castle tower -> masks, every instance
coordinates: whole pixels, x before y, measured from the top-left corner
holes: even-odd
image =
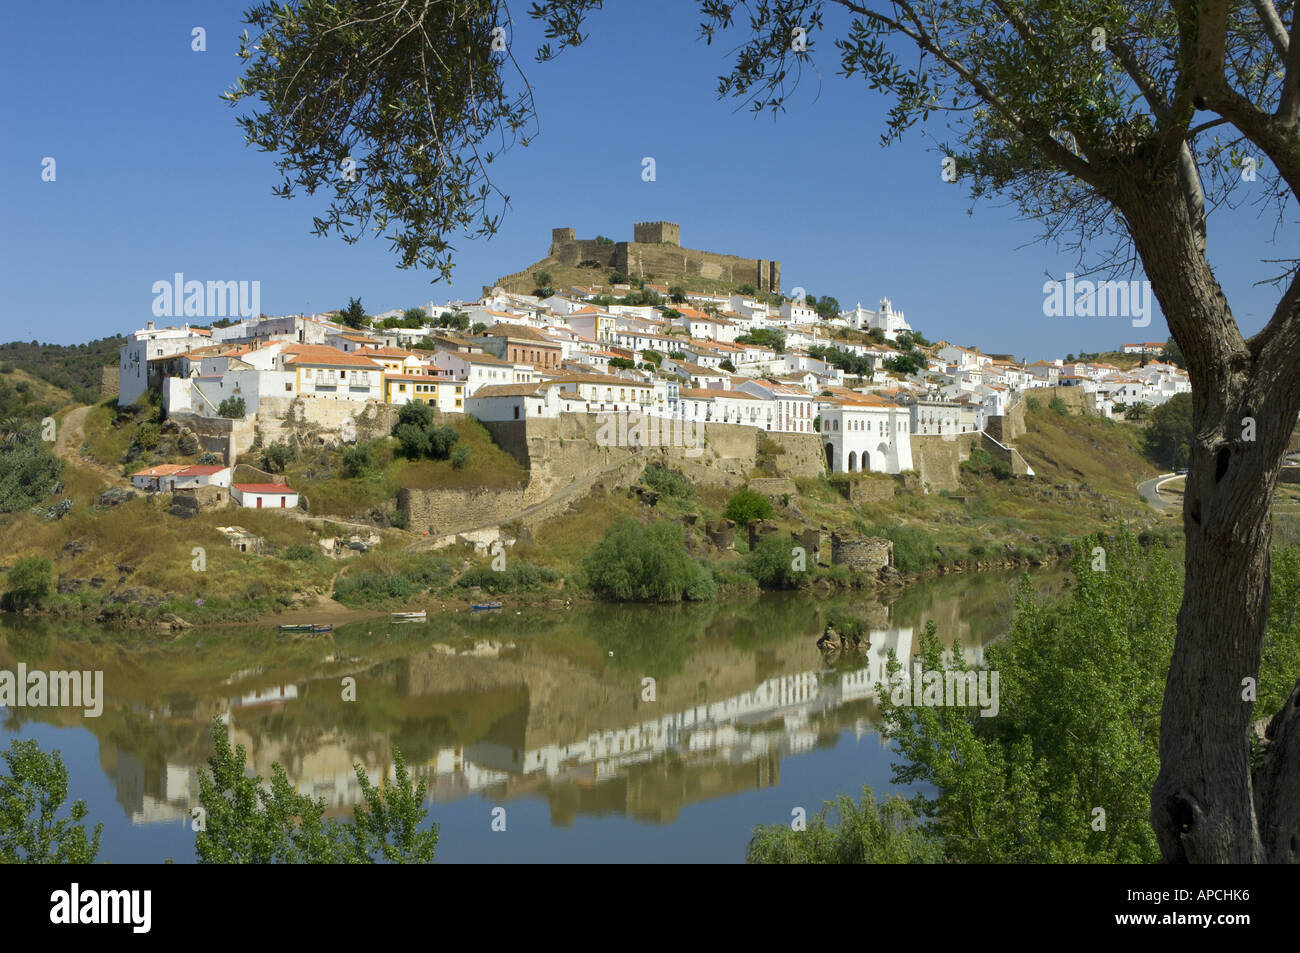
[[[680,225],[669,222],[657,221],[653,222],[633,223],[634,242],[650,244],[656,244],[667,242],[681,247]]]

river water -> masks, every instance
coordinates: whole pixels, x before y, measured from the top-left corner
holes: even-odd
[[[0,747],[14,738],[36,738],[45,750],[60,749],[70,772],[70,796],[87,801],[90,821],[105,823],[99,861],[189,863],[195,859],[188,811],[198,803],[198,774],[212,752],[211,721],[220,718],[264,778],[279,761],[300,791],[327,800],[330,815],[349,818],[361,791],[352,766],[359,762],[373,782],[389,775],[394,744],[429,785],[429,818],[440,823],[439,862],[740,862],[755,824],[788,823],[797,807],[811,815],[838,793],[889,792],[893,754],[877,733],[874,691],[891,649],[905,665],[925,623],[934,620],[945,643],[959,637],[969,660],[1007,629],[1014,605],[1015,574],[994,573],[921,582],[883,602],[864,595],[769,594],[752,601],[673,607],[600,606],[461,614],[401,626],[382,620],[341,625],[329,636],[296,639],[266,627],[204,628],[169,642],[69,623],[45,622],[0,625],[0,670],[103,672],[102,712],[94,717],[72,707],[3,707]],[[855,613],[871,627],[870,648],[825,659],[814,643],[831,611]],[[1041,593],[1059,591],[1064,577],[1050,571],[1033,577]]]

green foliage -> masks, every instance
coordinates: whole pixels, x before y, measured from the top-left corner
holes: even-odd
[[[679,285],[669,285],[669,297],[672,302],[676,304],[684,303],[687,299],[687,294],[686,289]]]
[[[635,368],[635,360],[618,357],[614,357],[609,359],[608,363],[609,367],[617,369],[631,369]]]
[[[471,335],[482,335],[487,329],[487,325],[482,322],[476,322],[469,328]]]
[[[478,237],[494,235],[501,219],[494,198],[505,199],[491,186],[489,162],[511,144],[529,142],[533,113],[531,99],[518,96],[508,83],[513,60],[493,51],[494,17],[439,4],[415,13],[404,4],[384,4],[373,8],[321,0],[258,4],[247,10],[240,50],[245,72],[222,98],[252,110],[238,118],[247,143],[273,155],[282,182],[273,192],[281,197],[326,192],[331,200],[324,214],[312,218],[316,235],[338,234],[350,243],[373,231],[389,239],[402,267],[428,269],[449,281],[452,249],[447,237],[458,233]],[[424,149],[430,129],[438,131],[438,149]],[[350,95],[364,96],[366,108],[351,108]],[[559,45],[571,45],[566,31]],[[546,44],[537,53],[553,55]]]
[[[97,402],[100,398],[101,374],[105,366],[116,366],[119,359],[119,349],[128,340],[120,335],[74,345],[43,344],[36,341],[0,343],[0,360],[69,393],[77,401],[84,404]],[[13,413],[13,409],[4,409],[0,413]]]
[[[1182,368],[1186,368],[1187,366],[1184,356],[1177,342],[1171,337],[1166,342],[1161,352],[1160,356],[1161,362],[1174,364]]]
[[[373,470],[376,465],[375,459],[370,447],[359,445],[345,448],[342,456],[341,471],[343,476],[348,479],[359,477]]]
[[[642,357],[646,362],[657,366],[662,362],[664,355],[656,350],[650,349],[645,349],[640,352]]]
[[[1151,459],[1159,465],[1174,469],[1186,467],[1190,459],[1193,432],[1192,421],[1192,398],[1190,394],[1177,394],[1150,412],[1150,423],[1143,433],[1144,448]]]
[[[901,571],[910,573],[920,572],[939,562],[941,557],[937,551],[932,534],[917,526],[899,524],[897,525],[878,525],[872,528],[870,535],[889,539],[894,545],[894,566]]]
[[[1036,412],[1041,411],[1042,407],[1041,401],[1034,397],[1030,396],[1025,399],[1027,409],[1031,412]]]
[[[869,358],[832,346],[815,345],[808,348],[809,355],[826,362],[848,374],[860,377],[869,377],[872,373],[872,363]]]
[[[426,830],[421,830],[420,825],[429,812],[423,808],[427,787],[426,779],[413,780],[402,752],[394,746],[392,754],[394,778],[379,787],[371,783],[362,765],[356,763],[355,770],[362,793],[362,801],[354,809],[351,851],[353,857],[396,864],[425,864],[433,862],[441,827],[435,822]]]
[[[772,328],[759,328],[737,336],[735,340],[736,344],[751,344],[756,346],[771,348],[776,354],[784,353],[785,347],[785,335],[783,331]]]
[[[533,276],[538,286],[549,288],[552,284],[552,277],[550,272],[542,270],[538,270]]]
[[[245,746],[231,747],[226,727],[215,718],[212,731],[215,750],[207,771],[200,771],[200,804],[204,810],[203,827],[196,835],[196,853],[200,863],[408,863],[431,863],[440,832],[436,823],[423,832],[418,828],[428,812],[422,808],[427,782],[413,782],[401,752],[393,749],[395,780],[379,788],[370,782],[361,763],[354,766],[362,792],[362,801],[354,810],[353,824],[324,820],[325,801],[296,793],[281,763],[274,763],[269,786],[259,776],[247,774]]]
[[[796,831],[787,823],[755,827],[746,852],[746,862],[758,864],[929,864],[943,862],[943,852],[939,840],[923,830],[910,804],[897,796],[878,803],[870,787],[864,787],[861,803],[856,803],[847,795],[842,795],[834,802],[827,802],[818,814],[808,819],[806,830]],[[832,824],[831,813],[837,815]]]
[[[295,561],[310,561],[315,559],[319,554],[317,549],[310,544],[302,543],[295,543],[285,548],[281,554],[282,558]]]
[[[11,426],[6,423],[4,436],[0,441],[0,513],[23,510],[41,502],[52,493],[56,492],[64,462],[52,453],[50,443],[41,439],[41,429],[37,426],[24,428],[20,422]]]
[[[947,858],[965,863],[1150,863],[1160,856],[1149,820],[1149,794],[1158,769],[1159,715],[1181,593],[1179,574],[1162,546],[1144,550],[1130,533],[1111,540],[1084,540],[1072,564],[1074,584],[1067,599],[1055,605],[1037,606],[1027,578],[1021,585],[1014,624],[1007,639],[986,649],[987,668],[999,674],[998,715],[981,718],[978,707],[908,706],[912,689],[894,691],[901,667],[892,659],[889,685],[881,687],[882,724],[903,760],[894,766],[895,783],[920,784],[936,795],[918,794],[911,802],[929,832],[941,839]],[[932,621],[911,660],[928,671],[967,671],[961,651],[947,664]],[[1091,571],[1092,549],[1099,544],[1107,550],[1107,571]],[[1094,830],[1094,807],[1106,809],[1105,830]]]
[[[919,351],[911,351],[888,357],[884,362],[884,369],[905,375],[913,375],[919,373],[926,365],[924,357]]]
[[[453,451],[450,457],[451,463],[454,469],[459,470],[463,470],[469,465],[471,458],[471,449],[467,446],[460,446]]]
[[[263,448],[263,468],[272,473],[283,473],[286,468],[296,457],[295,451],[288,445],[282,442],[275,442]]]
[[[741,526],[745,526],[756,520],[774,518],[776,514],[771,502],[765,497],[752,490],[745,488],[733,493],[728,501],[723,515]]]
[[[360,298],[350,298],[347,306],[340,311],[340,321],[346,326],[353,329],[362,329],[368,322],[368,317]]]
[[[376,568],[364,568],[347,572],[335,580],[334,597],[338,602],[354,607],[385,603],[406,603],[419,594],[441,587],[450,582],[453,570],[447,559],[428,557],[409,557],[394,565],[386,565]]]
[[[686,552],[681,525],[667,521],[661,521],[645,526],[625,517],[607,530],[602,541],[581,561],[590,587],[601,598],[617,601],[661,602],[700,601],[711,599],[716,591],[716,584],[711,573]]]
[[[1284,707],[1300,670],[1300,546],[1274,549],[1271,555],[1271,573],[1270,616],[1263,648],[1257,700],[1255,708],[1258,717],[1270,716]]]
[[[469,318],[467,314],[444,311],[439,316],[436,322],[436,326],[465,331],[469,326]]]
[[[758,293],[756,288],[753,284],[745,283],[738,286],[738,291],[740,295],[751,297],[755,296]]]
[[[201,465],[218,465],[222,463],[221,457],[217,454],[212,452],[205,452],[198,455],[196,459],[196,464]]]
[[[598,245],[613,245],[614,241],[606,236],[602,235],[597,235],[594,240]],[[616,271],[614,274],[619,274]]]
[[[161,436],[159,425],[150,421],[146,421],[139,424],[136,428],[132,440],[133,445],[145,451],[153,450],[157,448]],[[222,407],[226,406],[229,401],[223,401]]]
[[[779,532],[768,535],[746,557],[745,570],[763,589],[795,589],[801,581],[809,577],[808,570],[794,571],[794,550],[797,545],[788,534]]]
[[[550,568],[540,567],[524,562],[512,562],[507,568],[499,571],[486,567],[473,567],[461,575],[456,581],[456,587],[464,589],[478,588],[493,594],[533,592],[542,590],[559,579],[559,573]]]
[[[402,406],[391,434],[399,440],[401,453],[409,459],[422,459],[445,460],[449,458],[452,448],[460,437],[452,426],[435,424],[435,411],[430,405],[420,402],[412,402]],[[467,457],[462,466],[469,461]]]
[[[54,590],[52,563],[48,558],[37,556],[30,556],[18,560],[9,570],[6,577],[6,587],[2,601],[4,610],[17,611],[31,607],[39,607]]]
[[[808,294],[805,299],[807,306],[813,308],[822,320],[831,320],[838,317],[842,309],[836,298],[828,295],[819,297]]]
[[[243,397],[231,397],[223,400],[218,407],[218,414],[222,417],[236,419],[242,419],[246,414],[246,405]]]
[[[719,369],[734,373],[736,368],[733,362],[728,358],[724,358],[719,365]]]
[[[1067,416],[1069,412],[1067,406],[1062,398],[1058,395],[1054,395],[1049,402],[1048,406],[1049,410],[1062,416]]]
[[[67,817],[59,818],[58,814],[68,795],[68,772],[59,752],[43,753],[35,740],[13,740],[2,756],[8,772],[0,777],[0,864],[28,863],[87,864],[93,863],[100,847],[102,823],[97,824],[89,837],[83,823],[89,812],[84,801],[74,800]]]
[[[663,496],[686,500],[695,498],[694,489],[684,475],[679,471],[672,469],[657,461],[653,461],[644,468],[641,481],[648,487]]]

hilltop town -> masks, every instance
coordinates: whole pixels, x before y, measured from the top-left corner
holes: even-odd
[[[807,295],[787,296],[779,292],[779,262],[754,261],[754,274],[767,274],[766,291],[750,283],[736,290],[694,290],[614,271],[606,284],[553,288],[547,271],[532,273],[533,295],[488,288],[480,300],[385,312],[350,327],[337,313],[249,318],[213,326],[142,327],[122,346],[117,374],[117,401],[128,405],[153,390],[169,417],[236,418],[260,422],[290,414],[332,424],[346,443],[345,406],[427,404],[444,414],[468,414],[485,423],[555,419],[563,415],[631,414],[638,423],[733,424],[775,434],[820,434],[827,473],[898,473],[916,469],[914,443],[920,437],[1005,433],[994,425],[1025,394],[1042,387],[1077,391],[1080,411],[1111,419],[1136,406],[1153,407],[1191,389],[1183,369],[1160,360],[1161,342],[1125,343],[1123,352],[1143,358],[1139,368],[1072,358],[1026,362],[1008,354],[988,354],[972,343],[928,342],[885,297],[872,310],[859,303],[844,311]],[[212,475],[190,467],[183,474],[151,470],[136,475],[138,486],[156,489],[203,482]],[[573,245],[572,230],[558,230],[552,253],[574,259],[595,253]],[[634,227],[641,242],[681,232],[672,223],[644,223]],[[628,262],[630,243],[609,244],[609,262]],[[231,435],[223,455],[229,465],[247,448]],[[692,252],[695,273],[720,269]],[[739,264],[728,277],[748,274]],[[275,504],[294,503],[279,492]]]
[[[1141,423],[1190,385],[1161,342],[1135,342],[1102,354],[1035,360],[983,350],[977,341],[931,341],[885,296],[872,308],[780,287],[780,262],[681,249],[678,226],[657,221],[634,226],[635,241],[579,240],[560,228],[536,270],[493,285],[479,298],[368,314],[357,298],[337,312],[270,316],[210,307],[237,289],[177,280],[155,303],[155,319],[121,339],[116,366],[104,367],[98,402],[85,388],[95,358],[77,352],[77,394],[45,385],[33,356],[1,370],[47,424],[12,446],[49,476],[13,510],[10,558],[53,556],[46,611],[81,613],[108,621],[176,616],[212,622],[283,612],[403,607],[480,592],[538,598],[604,598],[591,583],[591,554],[626,516],[648,529],[671,521],[677,557],[711,575],[707,588],[888,585],[918,574],[1040,565],[1070,556],[1072,541],[1120,521],[1154,529],[1177,510],[1162,498]],[[767,571],[756,554],[788,554],[805,552],[807,569]],[[586,284],[561,284],[556,275],[582,274]]]

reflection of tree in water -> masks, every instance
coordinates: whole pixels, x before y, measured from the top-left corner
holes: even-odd
[[[719,609],[715,604],[684,604],[665,608],[634,606],[606,610],[593,619],[589,634],[606,656],[606,662],[617,670],[661,679],[684,671],[692,647],[706,638],[710,621]]]

